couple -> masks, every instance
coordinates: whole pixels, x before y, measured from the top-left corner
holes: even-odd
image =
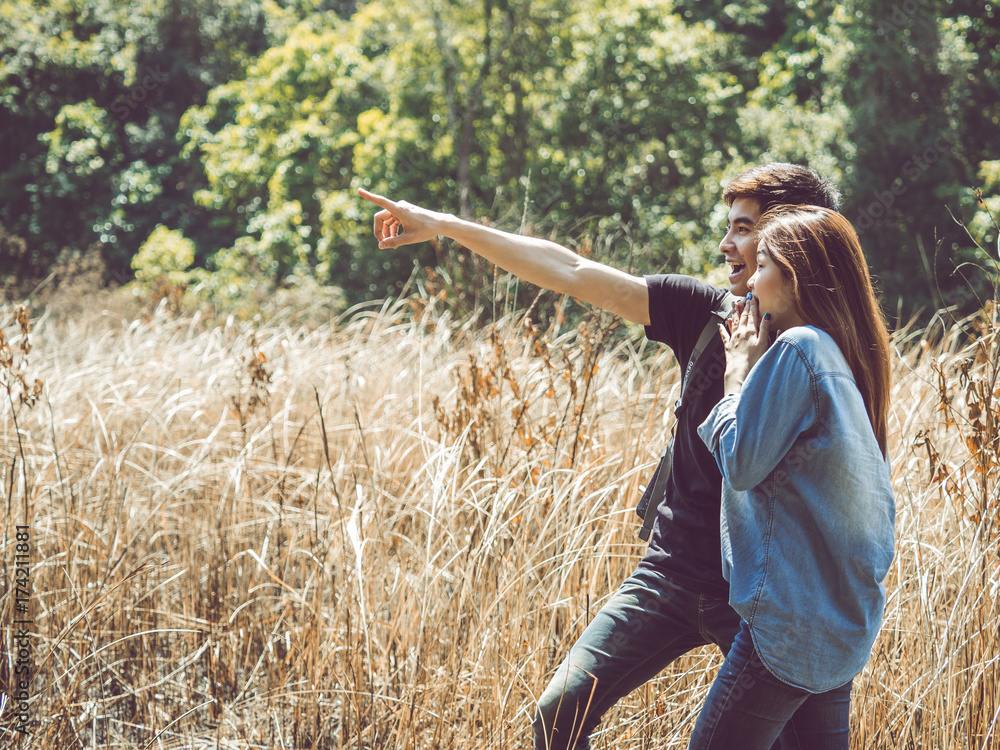
[[[528,282],[572,296],[645,326],[647,338],[670,345],[683,368],[696,346],[705,350],[687,376],[682,405],[678,408],[672,471],[656,506],[648,548],[637,569],[607,601],[573,647],[540,698],[533,726],[536,748],[587,748],[589,735],[612,706],[688,650],[713,642],[727,655],[697,721],[689,748],[847,750],[851,683],[867,661],[885,610],[884,580],[894,552],[894,505],[886,453],[889,371],[888,336],[856,233],[836,210],[840,194],[812,170],[798,165],[776,163],[753,167],[727,184],[728,230],[719,247],[730,269],[730,291],[739,298],[729,319],[705,347],[697,341],[727,292],[683,275],[634,276],[582,257],[553,242],[503,232],[363,191],[361,195],[381,208],[373,221],[380,248],[391,248],[445,236]]]

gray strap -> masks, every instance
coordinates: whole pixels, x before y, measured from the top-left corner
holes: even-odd
[[[675,414],[681,406],[697,361],[713,339],[718,336],[718,325],[728,317],[737,298],[731,294],[727,294],[723,299],[717,309],[712,311],[710,319],[701,332],[688,361],[682,381],[681,392],[674,406]]]
[[[652,480],[643,499],[646,501],[643,517],[643,522],[638,533],[639,538],[644,541],[648,541],[657,513],[657,507],[665,494],[667,481],[670,475],[672,467],[673,439],[670,440],[665,449]]]

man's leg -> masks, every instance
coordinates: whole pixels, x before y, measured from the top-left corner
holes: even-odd
[[[704,614],[704,597],[652,572],[640,570],[628,578],[597,614],[572,649],[541,697],[533,724],[536,750],[557,750],[589,747],[588,737],[604,715],[619,699],[654,677],[679,656],[710,641],[699,618]],[[738,630],[739,617],[733,611],[732,618]]]
[[[702,595],[699,607],[699,628],[706,641],[716,644],[724,656],[728,655],[734,641],[741,628],[741,618],[730,606],[727,599]]]

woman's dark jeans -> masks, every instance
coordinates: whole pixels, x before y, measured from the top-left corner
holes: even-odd
[[[851,682],[828,692],[815,694],[790,686],[773,676],[762,663],[756,651],[747,625],[742,621],[740,631],[710,691],[696,725],[688,750],[769,750],[780,735],[782,750],[848,750]]]

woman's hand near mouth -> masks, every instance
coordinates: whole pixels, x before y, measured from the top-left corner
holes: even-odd
[[[726,370],[724,380],[724,391],[726,395],[740,392],[744,381],[753,365],[763,356],[770,344],[770,325],[769,316],[760,317],[757,299],[738,300],[728,321],[729,328],[720,324],[720,331],[726,350]]]

